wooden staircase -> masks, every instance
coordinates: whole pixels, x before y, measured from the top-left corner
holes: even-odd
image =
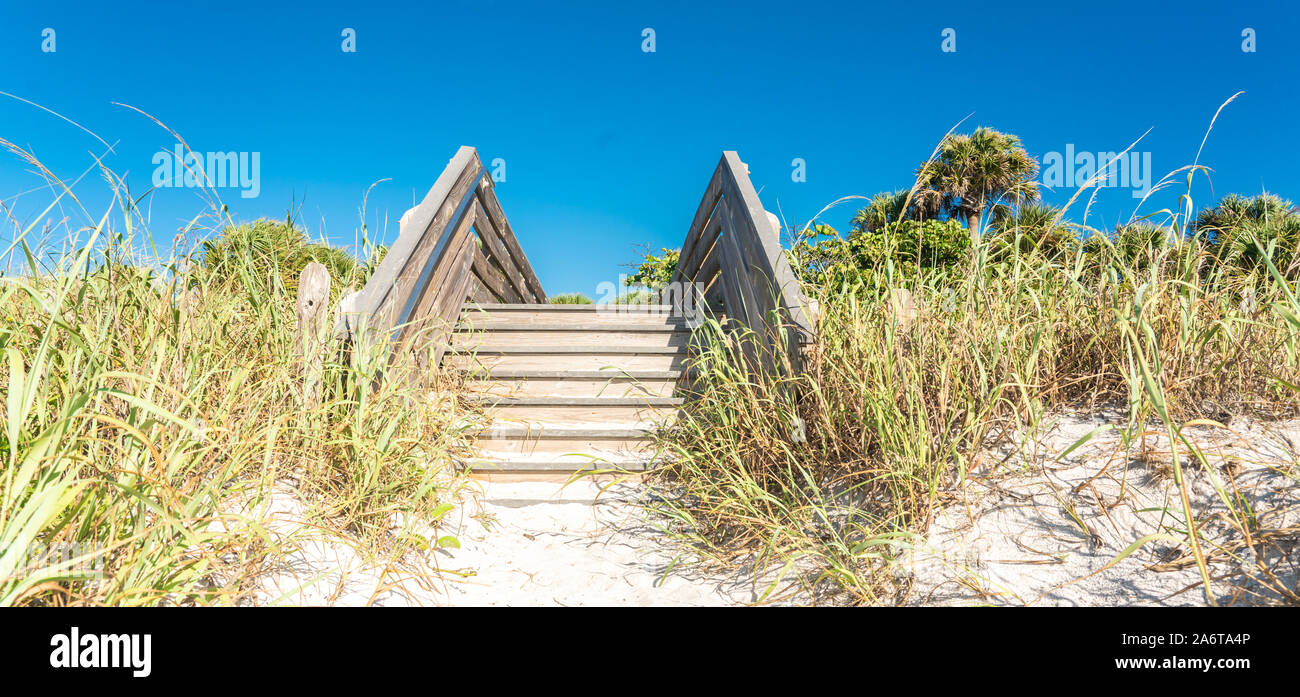
[[[476,472],[573,472],[587,469],[642,471],[662,459],[653,447],[651,432],[673,421],[683,400],[675,396],[691,330],[667,305],[612,306],[602,305],[472,304],[464,307],[442,365],[466,372],[474,399],[483,405],[494,422],[477,444],[480,459],[472,463]]]
[[[644,470],[664,458],[652,447],[652,429],[674,422],[682,403],[680,385],[690,334],[682,316],[718,318],[727,328],[749,328],[743,350],[750,365],[765,371],[786,369],[773,357],[780,354],[797,363],[800,343],[811,335],[807,303],[781,247],[779,221],[762,207],[746,166],[732,150],[722,153],[682,244],[678,266],[662,297],[673,305],[551,305],[496,196],[495,185],[474,148],[465,145],[449,161],[423,200],[402,216],[398,238],[361,290],[340,301],[335,329],[352,355],[383,362],[385,372],[397,375],[439,364],[466,372],[477,399],[493,417],[493,426],[481,440],[475,470],[564,474],[584,469]]]

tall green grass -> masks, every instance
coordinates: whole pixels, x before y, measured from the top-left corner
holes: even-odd
[[[76,605],[227,604],[252,599],[262,573],[295,551],[296,538],[272,530],[266,511],[275,487],[288,491],[312,511],[308,526],[346,540],[348,544],[386,563],[441,543],[416,526],[446,514],[462,481],[451,462],[468,451],[466,424],[456,415],[455,398],[420,382],[375,381],[382,344],[367,355],[343,353],[335,342],[327,353],[323,394],[317,402],[306,399],[302,361],[296,353],[295,277],[269,250],[278,243],[257,235],[258,225],[239,227],[217,208],[208,213],[228,235],[191,225],[182,235],[220,239],[207,265],[197,248],[162,260],[146,254],[153,246],[146,224],[123,183],[110,176],[112,206],[82,227],[65,222],[66,253],[53,255],[27,241],[52,212],[76,200],[70,189],[42,167],[59,199],[24,225],[9,217],[13,235],[5,257],[23,269],[0,282],[0,386],[4,411],[0,451],[0,605]],[[32,163],[36,158],[6,143],[17,156]]]
[[[985,236],[954,266],[930,266],[887,252],[874,267],[825,275],[826,284],[806,287],[821,316],[799,376],[748,372],[737,348],[746,335],[710,321],[696,335],[694,394],[677,426],[663,433],[660,444],[675,460],[659,471],[667,495],[656,507],[671,520],[670,529],[715,562],[754,564],[775,573],[758,595],[766,601],[801,592],[860,603],[889,603],[907,598],[907,582],[895,572],[898,556],[922,534],[946,490],[988,461],[989,444],[1011,438],[1028,443],[1055,412],[1117,406],[1128,413],[1128,433],[1146,432],[1154,422],[1217,484],[1239,532],[1249,540],[1254,519],[1228,495],[1202,454],[1183,436],[1186,423],[1218,421],[1227,413],[1272,418],[1293,416],[1300,405],[1300,320],[1295,289],[1296,268],[1279,269],[1267,253],[1264,273],[1216,264],[1216,252],[1170,219],[1154,235],[1095,236],[1087,245],[1066,245],[1049,256],[1035,246]],[[1205,559],[1180,464],[1176,464],[1185,543],[1197,561],[1209,590]],[[888,299],[904,288],[918,301],[915,316],[900,316]]]

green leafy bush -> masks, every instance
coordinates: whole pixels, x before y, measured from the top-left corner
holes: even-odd
[[[1078,225],[1061,219],[1062,210],[1047,204],[1029,203],[1015,208],[1001,206],[995,207],[989,231],[993,247],[991,251],[995,257],[1002,258],[1012,253],[1029,254],[1037,253],[1049,259],[1056,258],[1077,249],[1081,243],[1079,237],[1080,229]]]
[[[1220,264],[1232,267],[1233,271],[1245,274],[1263,271],[1263,255],[1260,251],[1261,246],[1281,273],[1289,279],[1295,279],[1300,271],[1300,210],[1290,201],[1269,193],[1263,193],[1253,197],[1245,197],[1235,194],[1226,195],[1216,206],[1203,210],[1196,219],[1196,233]]]
[[[549,297],[550,304],[565,305],[582,305],[593,304],[593,300],[587,296],[581,293],[565,293]]]
[[[674,249],[661,248],[661,255],[655,255],[647,252],[635,273],[626,279],[626,286],[642,286],[654,289],[660,289],[667,286],[676,270],[679,258],[680,250]]]
[[[202,265],[214,280],[247,284],[251,292],[264,293],[280,288],[291,293],[296,292],[298,276],[308,263],[315,261],[323,264],[331,277],[331,294],[336,297],[349,287],[360,287],[368,275],[365,267],[344,250],[324,244],[310,242],[304,231],[290,222],[260,219],[250,223],[225,227],[217,237],[202,244]]]
[[[919,268],[947,268],[966,259],[972,240],[957,219],[930,220],[905,220],[888,223],[874,231],[859,227],[843,238],[828,226],[818,225],[796,245],[791,254],[804,281],[823,286],[836,279],[853,279],[866,272],[892,265],[896,274],[912,277]]]

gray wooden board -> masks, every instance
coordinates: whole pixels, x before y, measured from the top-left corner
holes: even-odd
[[[485,195],[481,189],[476,195],[475,205],[479,222],[478,231],[487,246],[486,254],[498,268],[503,281],[510,286],[511,292],[504,296],[512,298],[511,302],[521,302],[534,299],[534,294],[517,262],[508,250],[501,232],[493,222],[482,202]]]
[[[452,158],[420,204],[409,212],[396,240],[363,289],[357,307],[368,316],[374,316],[385,302],[396,285],[399,274],[408,265],[437,214],[443,207],[448,195],[466,168],[476,157],[474,149],[463,145]]]
[[[516,236],[502,210],[493,188],[489,187],[486,191],[479,192],[479,200],[487,213],[492,224],[500,235],[510,256],[522,273],[531,292],[533,301],[539,303],[546,303],[546,295],[530,264],[521,249]]]
[[[704,229],[705,224],[710,217],[721,195],[721,173],[726,164],[725,154],[715,169],[701,201],[693,218],[682,247],[679,258],[690,258],[694,250],[696,239]],[[674,281],[681,280],[679,276],[682,270],[680,266],[678,272],[674,274]]]
[[[474,273],[480,282],[491,290],[494,295],[506,301],[516,302],[520,299],[515,289],[509,285],[506,279],[481,249],[476,248],[473,252],[474,257],[473,266]]]

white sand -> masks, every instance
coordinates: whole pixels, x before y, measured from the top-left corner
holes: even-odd
[[[449,574],[447,603],[454,605],[540,606],[704,606],[743,603],[754,599],[752,584],[716,577],[700,577],[678,558],[684,550],[666,541],[652,526],[638,500],[645,492],[643,485],[619,484],[602,494],[598,483],[580,480],[562,488],[559,482],[485,482],[479,502],[466,508],[459,525],[462,549],[439,550],[441,568],[472,573],[458,582]]]
[[[729,578],[701,576],[676,556],[683,550],[667,542],[648,524],[645,510],[638,503],[646,488],[622,483],[602,493],[600,484],[582,480],[565,486],[560,482],[476,482],[462,506],[437,528],[418,531],[431,539],[449,535],[459,539],[460,549],[447,547],[393,561],[365,560],[342,536],[307,525],[308,512],[290,489],[278,489],[264,512],[270,520],[266,527],[292,551],[281,563],[258,576],[260,588],[247,599],[251,604],[415,606],[467,605],[474,606],[705,606],[751,602],[755,597],[753,584]]]
[[[267,520],[266,530],[292,551],[277,567],[262,569],[249,603],[309,605],[695,606],[752,603],[763,587],[743,568],[726,576],[674,561],[685,549],[657,532],[641,503],[647,487],[624,483],[602,493],[599,484],[583,479],[566,487],[559,482],[477,482],[437,529],[415,527],[425,537],[456,536],[461,546],[408,554],[398,561],[366,558],[342,535],[310,525],[308,512],[290,487],[278,488],[264,510],[247,512]],[[1205,605],[1195,565],[1161,572],[1150,567],[1186,557],[1186,547],[1174,539],[1156,540],[1107,570],[1101,570],[1137,539],[1162,532],[1178,537],[1183,511],[1169,471],[1169,446],[1164,435],[1148,435],[1145,448],[1123,451],[1119,428],[1102,432],[1066,457],[1060,454],[1084,435],[1101,427],[1122,425],[1122,418],[1112,415],[1061,418],[1037,444],[1022,451],[1012,443],[996,444],[967,480],[949,492],[916,550],[906,556],[897,573],[911,586],[908,605]],[[1295,590],[1300,562],[1300,470],[1297,466],[1300,422],[1270,425],[1234,422],[1232,431],[1199,427],[1186,432],[1207,454],[1219,482],[1251,502],[1261,519],[1255,533],[1275,536],[1252,551],[1231,544],[1239,538],[1221,518],[1227,513],[1204,469],[1182,454],[1211,563],[1214,595],[1220,604],[1253,604],[1277,599],[1251,560],[1257,552],[1285,585]]]
[[[910,604],[1088,605],[1206,605],[1196,566],[1166,571],[1149,568],[1185,556],[1187,548],[1173,539],[1153,541],[1107,570],[1101,570],[1138,539],[1163,532],[1179,538],[1183,517],[1181,502],[1171,474],[1168,439],[1162,434],[1147,437],[1145,449],[1123,450],[1119,428],[1102,433],[1064,458],[1058,456],[1086,434],[1108,424],[1122,426],[1122,420],[1113,415],[1093,418],[1062,417],[1032,451],[1017,455],[1010,445],[992,453],[1010,457],[1004,465],[993,459],[953,492],[955,499],[936,514],[923,547],[914,553],[905,568],[914,583]],[[1271,544],[1256,545],[1268,567],[1294,591],[1300,559],[1296,525],[1300,522],[1300,495],[1295,444],[1300,441],[1300,422],[1270,425],[1234,421],[1232,431],[1207,427],[1187,429],[1188,438],[1204,451],[1217,479],[1231,495],[1233,484],[1261,517],[1257,534],[1289,529]],[[1228,514],[1207,472],[1181,447],[1180,453],[1191,487],[1192,511],[1202,524],[1206,553],[1218,561],[1210,565],[1214,594],[1220,604],[1257,604],[1277,597],[1250,576],[1260,577],[1250,548],[1219,549],[1241,538],[1220,518]]]

